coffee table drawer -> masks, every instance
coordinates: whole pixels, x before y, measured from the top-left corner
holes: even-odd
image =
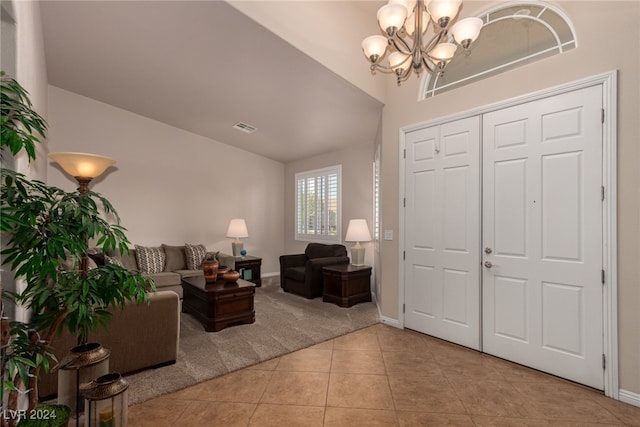
[[[229,314],[245,313],[253,311],[253,293],[246,293],[237,295],[232,294],[221,296],[216,303],[216,308],[215,310],[218,316],[223,316]]]

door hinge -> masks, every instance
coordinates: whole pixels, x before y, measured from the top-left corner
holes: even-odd
[[[604,201],[605,199],[605,188],[603,185],[601,188],[601,200]]]
[[[405,312],[405,308],[406,308],[404,303],[403,306],[403,315]]]
[[[604,107],[601,111],[601,121],[604,125],[605,121],[605,111]]]
[[[403,149],[403,158],[406,159],[406,149]]]
[[[605,354],[602,354],[602,369],[605,370],[606,368],[606,358]]]
[[[601,281],[604,286],[605,283],[605,271],[603,268],[601,271]]]
[[[407,208],[406,207],[406,198],[407,197],[403,198],[403,207]]]
[[[406,260],[406,251],[403,251],[403,260]]]

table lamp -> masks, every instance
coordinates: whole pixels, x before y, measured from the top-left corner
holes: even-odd
[[[351,219],[349,222],[345,239],[346,242],[357,242],[351,249],[351,253],[352,265],[357,266],[364,265],[365,247],[361,246],[359,242],[364,242],[371,241],[371,236],[365,219]]]
[[[245,220],[243,219],[232,219],[229,224],[228,231],[227,229],[226,237],[234,238],[236,239],[232,244],[232,252],[234,257],[240,256],[243,248],[243,244],[239,239],[248,237],[248,232]]]

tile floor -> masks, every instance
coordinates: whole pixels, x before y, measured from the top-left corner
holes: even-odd
[[[519,426],[540,425],[563,426],[640,426],[640,408],[606,398],[601,393],[483,354],[414,332],[379,324],[350,334],[133,406],[129,410],[129,426],[274,426],[278,427],[347,426]]]

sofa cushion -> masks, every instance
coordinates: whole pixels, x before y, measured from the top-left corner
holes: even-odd
[[[187,268],[186,265],[185,246],[174,246],[163,244],[161,244],[166,256],[166,259],[164,271],[169,271],[184,270]]]
[[[162,247],[147,247],[136,245],[135,244],[137,264],[140,272],[150,274],[163,272],[165,267],[166,256]]]
[[[206,255],[207,251],[206,247],[203,245],[193,245],[186,243],[185,247],[186,265],[188,270],[197,270],[201,268],[202,262]]]
[[[196,276],[205,275],[204,274],[203,270],[199,269],[200,270],[190,270],[187,269],[183,270],[176,270],[175,273],[179,274],[181,278],[188,277],[192,277]]]
[[[291,267],[286,269],[285,274],[286,277],[299,282],[304,282],[305,280],[305,267]]]
[[[160,290],[165,287],[170,286],[181,285],[181,277],[179,274],[172,272],[158,272],[160,273],[148,274],[144,275],[152,279],[155,285],[157,290]]]
[[[329,244],[313,243],[309,243],[305,249],[305,253],[309,259],[329,257],[334,257],[347,256],[346,246],[339,244]]]

